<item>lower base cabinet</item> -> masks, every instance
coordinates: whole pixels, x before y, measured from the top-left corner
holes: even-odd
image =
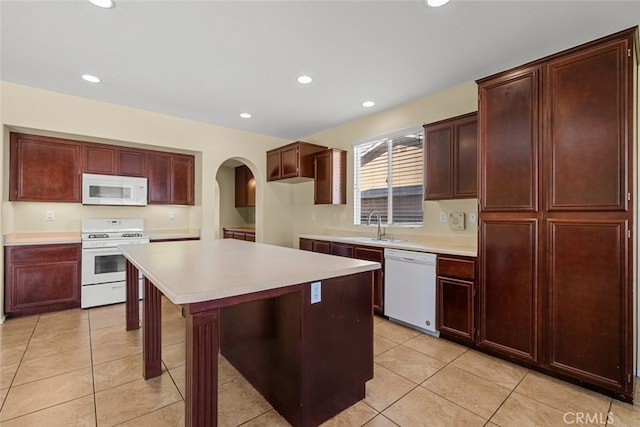
[[[468,344],[473,344],[476,333],[476,304],[475,300],[476,288],[475,276],[476,266],[476,258],[439,255],[437,262],[437,281],[436,285],[437,315],[437,327],[441,335]]]
[[[373,295],[373,309],[376,314],[383,315],[384,297],[384,249],[377,247],[354,245],[346,243],[300,238],[299,241],[299,249],[304,250],[358,259],[380,263],[382,268],[374,273]]]
[[[241,228],[223,228],[223,238],[229,238],[239,240],[243,240],[248,241],[255,242],[255,230],[253,229],[243,227]]]
[[[80,307],[81,249],[81,244],[55,244],[51,245],[5,246],[5,312],[10,316],[29,315]]]

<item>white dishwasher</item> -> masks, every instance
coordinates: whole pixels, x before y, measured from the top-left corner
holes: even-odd
[[[384,253],[385,259],[385,275],[384,314],[388,317],[433,335],[439,335],[436,328],[436,254],[387,248]]]

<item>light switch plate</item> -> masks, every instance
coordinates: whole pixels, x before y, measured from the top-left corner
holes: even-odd
[[[449,214],[449,228],[453,230],[464,230],[465,228],[465,214],[462,212],[453,212]]]

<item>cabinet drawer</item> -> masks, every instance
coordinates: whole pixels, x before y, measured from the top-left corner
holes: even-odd
[[[69,261],[76,261],[80,259],[80,244],[71,244],[69,245],[55,245],[8,247],[7,249],[9,253],[8,262],[12,263],[54,262]]]
[[[446,276],[464,279],[473,280],[475,279],[475,262],[470,259],[465,259],[445,257],[438,256],[437,266],[438,276]]]

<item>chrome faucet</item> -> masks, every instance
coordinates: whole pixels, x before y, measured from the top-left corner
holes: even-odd
[[[377,216],[377,227],[376,240],[382,240],[382,238],[385,234],[385,232],[381,230],[381,216],[379,212],[380,211],[374,210],[369,213],[367,220],[367,224],[369,227],[371,219],[374,214]]]

